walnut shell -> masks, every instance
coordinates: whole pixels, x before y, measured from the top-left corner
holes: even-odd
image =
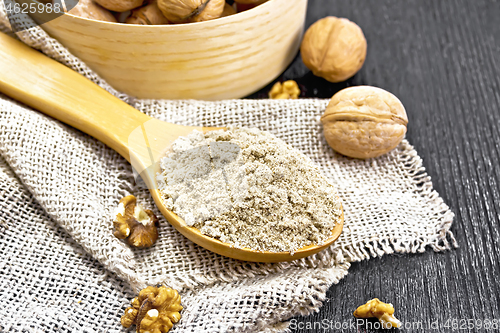
[[[170,22],[177,23],[195,22],[211,20],[212,19],[219,18],[224,10],[225,0],[158,0],[158,6],[164,15]]]
[[[408,119],[403,105],[396,96],[382,89],[369,86],[359,86],[344,89],[335,94],[331,99],[321,120],[323,124],[324,135],[328,143],[333,149],[342,154],[351,157],[365,159],[379,156],[388,152],[396,147],[404,137],[407,127]]]
[[[73,8],[69,12],[70,14],[84,18],[102,21],[111,22],[117,22],[116,18],[106,9],[95,3],[91,0],[79,0],[81,1],[74,0],[71,2],[77,2],[77,4],[72,7],[72,3],[67,0],[66,3],[67,6]]]
[[[95,0],[96,3],[109,10],[117,12],[122,12],[134,9],[139,7],[143,5],[144,1],[145,0]]]
[[[319,76],[331,82],[341,82],[351,77],[360,70],[366,58],[367,46],[366,40],[360,27],[347,19],[334,17],[326,17],[315,22],[305,33],[300,49],[303,62],[316,76]]]
[[[163,25],[169,23],[158,7],[157,2],[153,1],[147,5],[136,9],[132,11],[131,15],[124,22],[128,24],[147,25]]]

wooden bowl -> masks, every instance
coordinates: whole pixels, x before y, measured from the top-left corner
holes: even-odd
[[[84,19],[67,13],[41,26],[117,90],[138,98],[169,99],[192,99],[215,100],[241,98],[265,86],[282,73],[295,57],[302,38],[307,4],[307,0],[270,0],[254,8],[231,16],[210,21],[186,24],[149,26],[120,24]]]

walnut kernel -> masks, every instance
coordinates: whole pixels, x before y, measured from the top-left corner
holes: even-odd
[[[179,312],[184,308],[181,305],[181,298],[176,290],[163,286],[157,287],[149,286],[139,292],[138,297],[134,298],[131,303],[132,306],[125,309],[125,313],[121,318],[121,324],[126,328],[136,324],[136,332],[141,333],[151,332],[166,333],[180,320],[181,316]]]
[[[377,298],[376,298],[369,301],[365,304],[357,308],[353,314],[357,318],[371,318],[376,317],[381,323],[383,328],[398,328],[401,326],[401,322],[393,316],[395,310],[392,304],[383,303]]]
[[[274,99],[297,99],[301,93],[300,89],[297,84],[294,80],[289,80],[282,83],[278,81],[273,86],[269,92],[269,98]]]
[[[406,133],[408,120],[404,107],[397,97],[382,89],[369,86],[358,86],[344,89],[335,94],[331,99],[321,119],[323,126],[325,138],[330,146],[339,153],[351,157],[365,159],[379,156],[388,152],[396,147],[401,141]]]
[[[366,40],[360,27],[347,19],[330,16],[319,20],[312,25],[305,33],[300,49],[303,62],[316,76],[319,76],[331,82],[341,82],[353,76],[362,66],[366,57],[367,45]]]
[[[157,227],[160,225],[158,219],[151,210],[142,210],[142,208],[136,205],[136,199],[132,194],[120,200],[116,215],[115,221],[113,222],[115,230],[114,235],[120,239],[125,239],[129,245],[136,247],[143,248],[152,246],[158,238],[158,234]]]

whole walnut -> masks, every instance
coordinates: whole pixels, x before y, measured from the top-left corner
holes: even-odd
[[[408,120],[404,107],[397,97],[382,89],[369,86],[358,86],[344,89],[335,94],[331,99],[321,120],[323,125],[324,135],[328,143],[333,149],[342,154],[351,157],[365,159],[379,156],[388,152],[396,147],[401,141],[406,133]]]
[[[136,9],[132,11],[131,15],[124,22],[128,24],[149,25],[159,25],[168,24],[168,21],[159,9],[156,1],[153,1],[145,6]]]
[[[351,77],[360,70],[366,58],[367,46],[366,40],[360,27],[347,19],[334,17],[326,17],[315,22],[305,33],[300,49],[303,62],[316,76],[319,76],[331,82],[341,82]]]
[[[158,6],[166,18],[171,22],[176,23],[197,22],[215,19],[221,17],[225,4],[225,0],[158,0]]]
[[[90,0],[69,0],[71,1],[66,0],[66,6],[72,8],[69,13],[73,15],[89,19],[110,22],[117,22],[116,18],[112,14],[111,12]]]
[[[226,3],[225,0],[209,0],[211,1],[207,2],[205,8],[198,14],[191,17],[189,21],[192,22],[197,22],[206,21],[219,18],[221,17]]]
[[[93,0],[97,3],[103,7],[109,10],[117,12],[123,12],[137,8],[143,5],[144,1],[145,0]]]

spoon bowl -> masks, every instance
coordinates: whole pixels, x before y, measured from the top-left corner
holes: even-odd
[[[221,255],[241,260],[260,262],[275,262],[296,260],[316,253],[331,245],[341,234],[344,219],[342,214],[332,231],[331,237],[323,244],[306,246],[294,252],[278,252],[258,251],[246,248],[237,248],[201,233],[198,229],[187,225],[180,217],[166,208],[156,182],[156,176],[160,171],[160,159],[164,156],[174,140],[181,136],[185,136],[196,129],[205,132],[222,128],[208,127],[184,126],[161,121],[147,116],[109,93],[86,78],[7,35],[0,32],[0,92],[5,94],[33,108],[80,130],[98,139],[116,151],[130,162],[146,184],[157,206],[168,222],[191,241],[209,250]]]

